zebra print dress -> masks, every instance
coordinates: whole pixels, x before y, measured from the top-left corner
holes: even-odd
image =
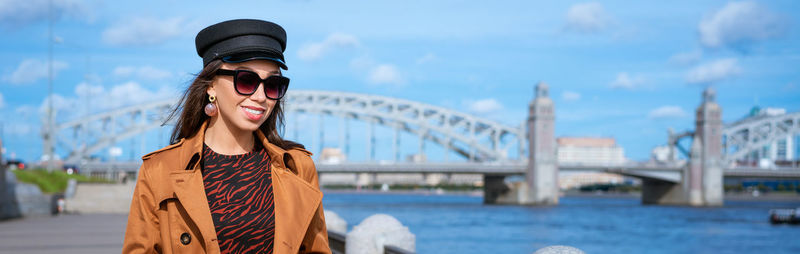
[[[255,146],[251,152],[238,155],[224,155],[216,153],[204,144],[203,151],[203,178],[205,189],[218,239],[221,253],[272,253],[274,236],[274,204],[271,174],[268,155],[261,142],[256,142]]]

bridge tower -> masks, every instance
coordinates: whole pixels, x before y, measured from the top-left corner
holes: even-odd
[[[528,163],[525,175],[525,181],[514,181],[507,184],[504,176],[484,175],[484,203],[491,203],[534,205],[558,205],[558,172],[554,126],[555,115],[553,101],[548,97],[549,89],[547,83],[541,82],[535,87],[535,97],[529,105],[529,115],[527,120],[528,158]]]
[[[689,154],[689,160],[682,173],[681,181],[676,183],[665,182],[651,179],[644,179],[642,184],[643,192],[642,201],[646,204],[656,204],[702,206],[721,206],[723,203],[722,134],[721,108],[715,101],[715,91],[709,87],[703,93],[703,100],[696,110],[695,130],[692,136],[693,138]]]
[[[723,193],[722,146],[722,130],[723,126],[721,118],[721,108],[715,101],[715,92],[710,86],[703,92],[703,101],[696,111],[696,121],[694,141],[701,141],[701,151],[700,151],[702,170],[702,205],[709,206],[721,206],[723,203]]]
[[[549,97],[548,84],[541,82],[535,87],[535,97],[529,106],[529,115],[527,121],[528,129],[527,136],[529,141],[528,166],[526,172],[526,183],[528,187],[528,199],[521,202],[527,204],[548,205],[554,205],[558,203],[558,173],[555,136],[554,131],[554,123],[555,117],[553,101]]]

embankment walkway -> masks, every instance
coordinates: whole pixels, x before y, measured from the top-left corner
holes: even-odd
[[[127,218],[127,214],[88,214],[84,215],[68,214],[63,215],[30,217],[5,221],[0,221],[0,253],[36,254],[41,253],[81,253],[90,254],[94,253],[103,254],[121,252]]]

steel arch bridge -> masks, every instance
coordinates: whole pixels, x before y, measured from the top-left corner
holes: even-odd
[[[325,115],[362,121],[370,124],[367,135],[374,136],[373,125],[377,124],[394,129],[393,144],[394,155],[398,157],[399,131],[419,136],[420,151],[425,140],[435,143],[472,161],[508,161],[525,162],[526,132],[523,126],[513,127],[441,107],[402,99],[372,95],[329,91],[295,90],[288,93],[285,99],[286,112]],[[56,135],[43,135],[45,139],[56,136],[57,145],[68,150],[67,162],[77,162],[115,143],[138,135],[161,126],[165,118],[177,101],[169,99],[109,111],[58,124],[54,128]],[[780,139],[800,135],[800,111],[776,116],[758,116],[727,124],[723,130],[723,157],[726,165],[732,165],[737,161],[746,160],[751,154],[761,152],[762,148]],[[692,131],[676,135],[675,143],[679,138],[692,136]],[[369,137],[368,150],[374,149],[374,137]]]
[[[399,131],[419,136],[420,151],[425,140],[433,142],[444,147],[447,154],[452,151],[472,161],[493,161],[524,160],[524,149],[526,142],[524,126],[513,127],[441,107],[390,97],[352,93],[325,91],[295,90],[287,93],[285,100],[285,113],[303,113],[334,116],[346,119],[353,119],[369,123],[368,134],[369,141],[367,150],[374,148],[374,136],[373,125],[377,124],[394,129],[393,144],[395,158],[398,158]],[[68,149],[69,153],[65,161],[75,163],[87,158],[91,155],[119,141],[127,139],[161,126],[166,116],[178,101],[170,99],[141,105],[136,105],[57,124],[53,130],[59,135],[43,135],[45,139],[56,136],[57,145]],[[509,151],[517,156],[509,157]]]
[[[55,125],[54,132],[61,135],[43,135],[46,143],[48,137],[54,137],[57,145],[68,149],[69,153],[64,161],[74,163],[87,158],[94,153],[123,140],[130,138],[161,126],[165,118],[174,107],[176,100],[165,100],[127,107],[93,115]],[[62,135],[66,132],[72,135]]]
[[[762,148],[778,140],[793,136],[800,135],[800,112],[796,112],[774,116],[760,116],[748,118],[725,126],[722,133],[723,139],[723,155],[727,163],[733,163],[737,161],[747,160],[747,157],[754,153],[764,152]]]

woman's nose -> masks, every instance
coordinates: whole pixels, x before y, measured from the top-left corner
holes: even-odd
[[[257,102],[263,102],[267,99],[266,94],[264,90],[265,84],[262,83],[258,85],[257,89],[251,96],[250,94],[250,99]]]

